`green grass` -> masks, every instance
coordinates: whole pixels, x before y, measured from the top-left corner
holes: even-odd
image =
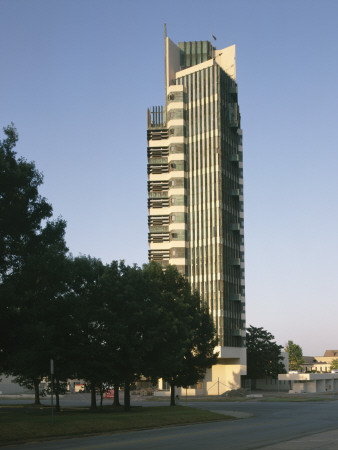
[[[58,413],[54,413],[54,425],[52,425],[50,407],[37,407],[24,405],[26,406],[0,406],[0,420],[1,424],[0,435],[0,443],[2,444],[19,441],[28,441],[34,439],[46,439],[80,435],[99,434],[159,427],[197,423],[221,420],[231,420],[235,418],[198,409],[182,406],[170,407],[166,406],[152,407],[132,407],[130,412],[126,413],[121,409],[115,409],[111,407],[98,408],[98,412],[92,413],[88,409],[74,408],[64,408]]]

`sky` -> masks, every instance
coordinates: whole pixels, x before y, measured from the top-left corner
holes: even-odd
[[[40,192],[53,205],[54,217],[62,216],[67,222],[66,242],[71,253],[91,255],[106,263],[123,259],[128,264],[147,262],[147,206],[146,111],[149,106],[164,104],[164,22],[169,36],[173,41],[209,40],[212,33],[217,38],[216,47],[220,49],[236,43],[237,79],[243,130],[247,325],[262,327],[273,334],[278,344],[283,345],[290,339],[301,346],[305,355],[323,355],[325,349],[338,349],[338,237],[337,233],[338,149],[337,139],[338,117],[338,2],[334,0],[209,0],[136,1],[96,0],[0,0],[0,128],[13,122],[19,131],[18,154],[35,163],[45,177]]]

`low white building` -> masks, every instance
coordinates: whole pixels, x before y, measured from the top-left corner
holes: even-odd
[[[278,374],[278,381],[291,381],[291,388],[290,393],[310,393],[333,392],[338,392],[338,373],[292,373],[287,374]]]

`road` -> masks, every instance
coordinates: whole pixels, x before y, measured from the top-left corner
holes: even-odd
[[[243,450],[264,449],[269,450],[321,449],[325,450],[338,449],[338,401],[297,402],[234,402],[230,403],[216,402],[192,402],[187,404],[191,406],[222,413],[233,412],[246,418],[234,421],[220,422],[157,429],[100,436],[94,436],[7,447],[12,449],[31,450],[58,450],[62,449],[79,450],[109,449],[122,450],[159,450],[191,450],[204,450],[210,447],[214,450]],[[140,402],[136,402],[145,406],[156,406],[158,402]]]

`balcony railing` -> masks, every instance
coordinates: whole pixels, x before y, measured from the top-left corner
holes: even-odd
[[[153,106],[151,110],[149,108],[148,111],[148,128],[162,128],[166,126],[166,112],[165,107],[161,106]]]

